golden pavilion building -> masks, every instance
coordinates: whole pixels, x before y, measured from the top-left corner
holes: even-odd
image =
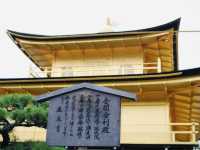
[[[198,145],[200,116],[200,68],[184,70],[178,70],[178,63],[178,49],[178,33],[180,18],[169,23],[146,29],[130,31],[116,32],[106,32],[90,34],[66,35],[51,36],[30,34],[8,31],[10,37],[17,46],[39,69],[35,72],[31,71],[33,78],[0,79],[0,94],[11,93],[21,93],[28,92],[34,95],[38,95],[75,84],[85,82],[95,83],[94,84],[123,90],[136,93],[138,98],[138,102],[131,102],[123,99],[121,109],[121,138],[120,136],[121,149],[154,149],[194,149]],[[42,77],[34,76],[39,72],[43,73]]]

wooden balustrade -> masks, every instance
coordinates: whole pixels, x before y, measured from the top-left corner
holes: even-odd
[[[172,123],[168,124],[172,127],[173,130],[173,127],[177,127],[177,126],[181,128],[182,127],[189,127],[188,130],[181,130],[179,129],[178,131],[174,130],[171,131],[172,137],[172,142],[180,142],[182,141],[178,141],[176,138],[177,135],[188,135],[190,136],[189,141],[183,141],[185,142],[189,142],[193,143],[197,142],[197,141],[196,137],[199,132],[198,130],[199,124],[197,123],[191,122],[193,123]]]
[[[198,136],[197,136],[199,132],[199,124],[197,123],[191,122],[193,123],[179,123],[159,124],[147,124],[149,123],[141,124],[133,123],[132,122],[131,127],[126,127],[130,129],[126,131],[122,130],[121,136],[123,144],[129,143],[134,144],[182,144],[197,144]]]
[[[32,69],[29,69],[29,74],[33,76],[33,75],[37,75],[37,76],[41,74],[41,76],[46,76],[50,74],[52,75],[50,76],[85,76],[106,75],[123,75],[130,74],[143,73],[147,70],[157,70],[154,72],[159,72],[159,69],[156,61],[151,63],[137,64],[130,64],[118,66],[110,65],[100,65],[76,66],[71,66],[73,67],[65,66],[60,66],[54,67],[52,70],[52,67],[45,67],[39,68],[43,71],[38,70],[38,68],[30,67]]]

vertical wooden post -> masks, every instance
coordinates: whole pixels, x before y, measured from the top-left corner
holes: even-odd
[[[172,142],[175,142],[176,140],[175,132],[172,131]]]
[[[159,56],[157,59],[157,72],[160,73],[162,72],[161,59]]]
[[[195,142],[196,140],[196,127],[195,123],[192,123],[192,142]]]

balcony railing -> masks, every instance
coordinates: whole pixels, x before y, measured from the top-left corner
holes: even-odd
[[[197,144],[197,139],[199,132],[199,124],[197,123],[191,122],[193,123],[179,123],[159,124],[132,124],[130,129],[127,124],[122,125],[121,136],[121,142],[124,144],[131,144],[129,143],[136,144]]]
[[[171,132],[172,138],[172,142],[183,142],[183,141],[180,141],[177,136],[181,136],[179,135],[185,136],[183,135],[189,136],[188,140],[184,141],[184,142],[190,142],[194,143],[197,142],[197,134],[199,133],[198,129],[199,131],[199,125],[200,124],[196,123],[192,122],[194,123],[170,123],[170,127],[171,126],[173,130]],[[187,127],[183,129],[180,129],[184,127]]]
[[[199,133],[199,124],[197,123],[191,122],[193,123],[179,123],[159,124],[134,124],[130,127],[134,130],[132,131],[124,132],[126,129],[123,128],[121,131],[121,144],[127,143],[138,144],[197,144],[197,136]],[[18,127],[13,130],[11,139],[18,142],[25,141],[44,141],[46,136],[46,130],[40,128],[34,127],[29,128],[25,127]],[[137,130],[139,126],[140,130]],[[0,141],[2,140],[0,136]]]
[[[84,76],[90,76],[109,75],[120,75],[137,74],[141,74],[149,71],[154,70],[154,72],[160,72],[160,68],[158,64],[157,66],[157,62],[153,62],[151,63],[137,64],[133,64],[117,65],[119,66],[113,65],[90,65],[84,66],[71,66],[51,67],[46,67],[40,68],[44,71],[42,71],[35,67],[30,67],[29,71],[29,75],[32,77],[45,77],[49,76],[56,77],[65,77]]]

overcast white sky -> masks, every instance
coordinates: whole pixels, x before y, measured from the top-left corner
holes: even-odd
[[[15,45],[9,38],[6,33],[7,29],[23,32],[36,34],[59,35],[66,34],[89,33],[97,32],[101,31],[105,23],[107,17],[111,18],[115,25],[114,29],[115,31],[122,30],[133,30],[155,26],[169,22],[180,17],[182,18],[181,23],[180,30],[200,30],[200,0],[97,0],[23,0],[1,0],[0,5],[0,78],[23,77],[27,77],[28,67],[31,62],[28,59]],[[180,33],[179,38],[179,65],[180,69],[200,67],[200,33]]]

